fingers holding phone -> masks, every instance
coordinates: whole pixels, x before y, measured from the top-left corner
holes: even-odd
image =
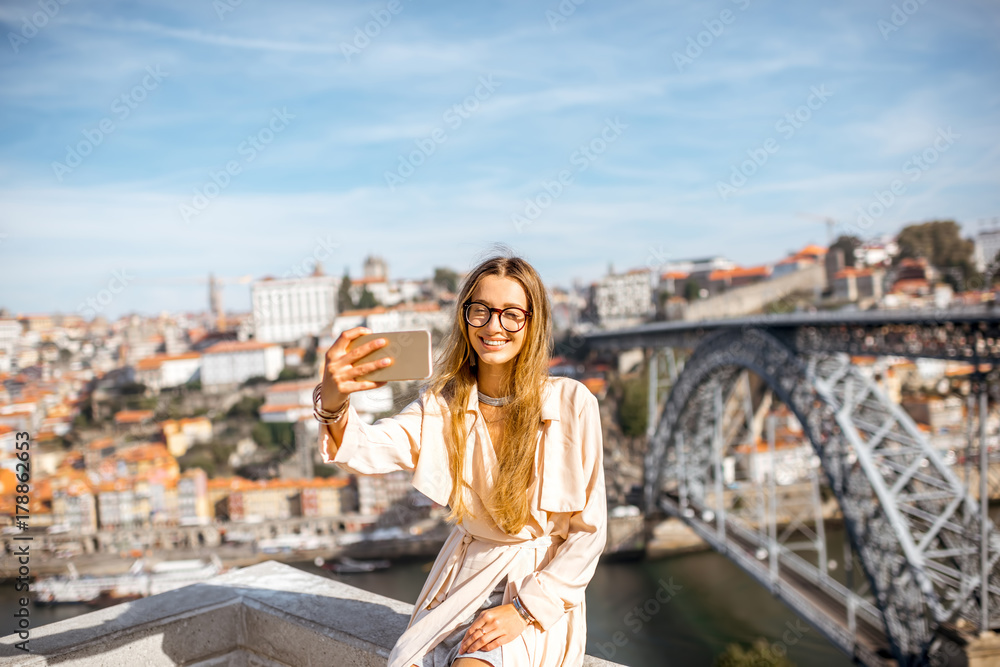
[[[386,385],[386,381],[359,380],[360,377],[378,369],[388,367],[393,362],[389,356],[356,365],[354,363],[386,345],[388,341],[378,337],[349,349],[350,343],[361,336],[371,334],[371,330],[365,327],[356,327],[342,332],[326,353],[323,374],[321,394],[321,404],[324,409],[333,411],[342,406],[350,393],[372,389]]]

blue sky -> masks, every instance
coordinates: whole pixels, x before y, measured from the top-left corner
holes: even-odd
[[[790,249],[825,240],[824,216],[865,237],[896,231],[904,224],[942,217],[957,219],[971,236],[979,220],[1000,215],[1000,6],[988,0],[777,3],[749,0],[705,2],[426,2],[402,0],[358,4],[221,0],[194,3],[14,1],[0,7],[4,39],[0,47],[0,282],[0,305],[17,312],[78,312],[81,302],[115,286],[106,316],[206,308],[205,276],[292,275],[320,256],[328,273],[359,275],[366,254],[381,254],[395,277],[426,277],[436,265],[467,271],[499,240],[530,260],[550,284],[593,281],[608,270],[660,266],[668,260],[721,253],[745,265],[777,260]],[[224,291],[227,309],[249,309],[249,288],[235,283]]]

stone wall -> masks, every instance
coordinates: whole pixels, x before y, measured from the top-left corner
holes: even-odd
[[[306,665],[349,665],[357,667],[384,667],[393,644],[406,627],[413,605],[374,594],[272,560],[215,577],[209,581],[31,629],[28,655],[14,647],[21,640],[14,634],[0,639],[0,663],[18,667],[32,667],[57,663],[64,667],[90,666],[125,667],[253,665],[263,667],[298,667]],[[612,667],[617,664],[588,656],[584,663],[585,667]]]

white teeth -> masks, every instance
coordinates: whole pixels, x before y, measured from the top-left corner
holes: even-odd
[[[492,341],[484,340],[484,344],[489,347],[500,347],[506,344],[509,341]]]

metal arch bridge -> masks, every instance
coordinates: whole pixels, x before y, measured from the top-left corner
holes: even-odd
[[[988,516],[990,457],[1000,462],[1000,452],[989,453],[986,419],[973,426],[975,402],[971,396],[965,464],[952,467],[905,412],[889,399],[872,371],[852,364],[850,355],[924,357],[974,363],[979,416],[986,414],[987,393],[1000,389],[1000,310],[769,316],[705,322],[663,322],[585,335],[589,348],[623,351],[643,347],[649,368],[650,424],[644,488],[646,514],[662,511],[680,517],[718,551],[728,556],[853,658],[866,665],[963,665],[964,646],[985,630],[1000,630],[1000,533]],[[775,420],[768,415],[775,400],[786,404],[813,447],[808,481],[797,494],[776,480]],[[837,501],[852,552],[829,554],[823,519],[823,492],[827,489]],[[667,362],[670,392],[661,409],[658,400],[660,356]],[[675,359],[674,348],[694,349],[681,369]],[[844,557],[840,571],[831,556]]]

